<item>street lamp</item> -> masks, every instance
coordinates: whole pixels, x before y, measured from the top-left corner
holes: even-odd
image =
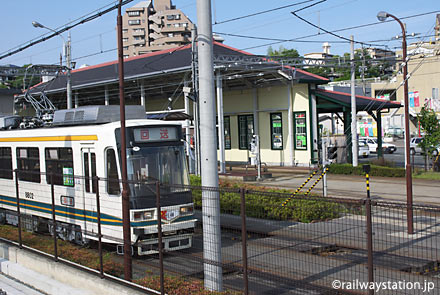
[[[66,47],[65,54],[67,70],[67,87],[66,85],[67,91],[67,109],[71,109],[72,107],[72,96],[71,75],[71,46],[70,33],[69,31],[67,43],[64,37],[56,31],[48,27],[47,27],[36,21],[32,21],[32,25],[36,28],[43,28],[53,32],[62,38],[64,43]]]
[[[390,17],[397,21],[401,27],[402,31],[403,70],[404,92],[404,101],[405,123],[405,158],[406,180],[407,204],[407,219],[408,233],[413,235],[413,212],[412,208],[413,204],[412,185],[412,174],[410,162],[410,139],[409,116],[408,88],[407,61],[407,54],[406,33],[405,26],[398,18],[393,15],[383,11],[382,11],[377,14],[378,20],[383,22],[389,17]]]

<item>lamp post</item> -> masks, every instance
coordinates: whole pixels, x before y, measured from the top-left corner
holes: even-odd
[[[64,52],[66,60],[67,72],[67,87],[66,85],[67,93],[67,109],[71,109],[72,107],[72,96],[71,75],[71,46],[70,33],[69,31],[67,43],[64,37],[56,31],[39,23],[39,22],[34,21],[33,20],[32,25],[37,28],[43,28],[53,32],[62,38],[65,45],[65,52]]]
[[[413,234],[413,210],[412,177],[412,173],[410,161],[410,138],[409,115],[408,88],[407,65],[407,55],[406,32],[405,27],[403,23],[395,16],[381,10],[377,15],[378,20],[383,22],[389,17],[390,17],[397,21],[401,27],[402,31],[402,39],[403,71],[404,93],[404,103],[405,125],[405,158],[406,180],[407,204],[407,218],[408,234]]]

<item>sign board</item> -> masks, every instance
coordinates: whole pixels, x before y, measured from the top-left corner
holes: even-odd
[[[178,140],[178,135],[177,128],[173,126],[173,127],[167,126],[169,127],[147,127],[134,129],[134,140],[139,143],[157,142],[166,141],[173,141]]]

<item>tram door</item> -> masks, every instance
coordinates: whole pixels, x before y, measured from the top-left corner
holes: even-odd
[[[84,207],[87,217],[86,221],[91,221],[90,215],[95,216],[97,215],[91,212],[96,212],[96,182],[92,180],[96,175],[96,156],[95,151],[93,147],[81,148],[82,158],[82,170],[84,178],[83,179],[83,185]],[[90,223],[86,222],[85,223],[86,230],[94,232],[94,226],[91,228]]]

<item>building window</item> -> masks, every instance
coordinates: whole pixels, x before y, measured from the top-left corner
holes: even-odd
[[[122,33],[128,33],[128,29],[122,29]]]
[[[128,23],[130,25],[139,25],[141,23],[139,19],[135,20],[129,20]]]
[[[170,37],[174,37],[174,33],[168,33],[167,36]]]
[[[127,14],[128,12],[128,16],[140,16],[140,11],[128,11]]]
[[[178,27],[176,28],[180,27],[180,23],[176,23],[175,22],[174,27]]]
[[[181,19],[181,15],[180,14],[176,14],[174,17],[175,20],[180,20]]]
[[[239,148],[240,149],[242,150],[249,149],[249,145],[251,141],[254,134],[254,124],[253,115],[239,115],[238,118]]]
[[[39,148],[32,148],[17,148],[17,167],[19,171],[19,180],[40,183],[40,169],[39,152]]]
[[[306,112],[294,112],[294,133],[295,131],[294,138],[294,148],[297,150],[307,150],[307,127],[306,116]]]
[[[106,154],[106,164],[107,190],[108,194],[118,195],[120,192],[120,188],[116,160],[115,151],[112,149],[107,149]]]
[[[185,29],[186,28],[188,27],[188,23],[182,23],[182,25]]]
[[[74,184],[73,156],[73,155],[72,148],[45,148],[45,160],[47,176],[46,182],[51,185],[52,174],[53,172],[53,181],[55,185],[69,186],[73,188]]]
[[[274,150],[282,150],[283,148],[282,127],[282,114],[280,113],[271,113],[270,116],[270,121],[271,141],[271,149]]]
[[[128,50],[129,48],[129,46],[125,46],[124,45],[123,50]]]
[[[0,178],[5,179],[13,179],[12,160],[12,149],[9,147],[1,147],[0,150]]]
[[[124,59],[129,57],[129,55],[124,55],[123,57]]]
[[[128,38],[122,38],[123,43],[124,42],[128,42]]]
[[[167,20],[174,20],[175,16],[173,15],[168,15],[166,16]]]

